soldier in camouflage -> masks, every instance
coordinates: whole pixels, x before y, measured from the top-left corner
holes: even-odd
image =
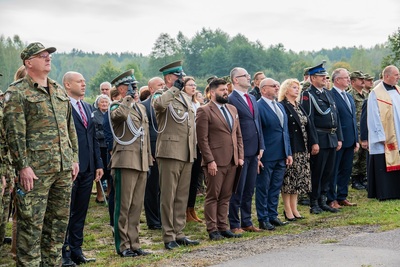
[[[79,171],[77,138],[69,99],[64,89],[54,81],[47,77],[51,69],[51,54],[57,50],[53,47],[46,48],[40,43],[31,43],[21,52],[21,58],[28,74],[24,78],[11,84],[5,93],[4,124],[8,143],[14,166],[19,173],[17,181],[17,266],[60,266],[61,250],[67,228],[72,181],[76,178]]]
[[[350,74],[351,83],[351,87],[348,91],[353,97],[355,103],[356,109],[356,114],[358,133],[360,134],[360,118],[363,104],[364,100],[368,98],[369,92],[364,89],[364,83],[365,75],[360,71],[355,71]],[[360,149],[354,153],[353,165],[352,174],[352,188],[359,190],[367,189],[363,183],[364,179],[365,181],[367,167],[366,166],[367,163],[366,158],[367,154],[367,150],[360,146]],[[359,141],[361,146],[361,141],[359,135]]]

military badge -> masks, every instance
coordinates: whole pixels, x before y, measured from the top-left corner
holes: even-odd
[[[309,100],[308,96],[306,96],[304,95],[302,99],[302,100],[307,101]]]

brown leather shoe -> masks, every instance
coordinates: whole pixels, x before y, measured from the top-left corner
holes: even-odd
[[[186,212],[186,222],[197,222],[197,221],[196,219],[192,217],[192,213],[190,212],[190,208],[188,208]]]
[[[233,228],[235,229],[231,229],[231,232],[235,234],[241,234],[245,232],[242,228]]]
[[[354,203],[349,202],[346,198],[345,200],[339,201],[339,204],[342,206],[358,206],[356,205],[358,204]]]
[[[241,228],[245,231],[250,232],[260,232],[264,231],[258,228],[253,225],[250,226]]]
[[[193,219],[200,223],[204,222],[197,216],[197,215],[194,208],[188,208],[189,212],[190,212]]]
[[[342,206],[340,206],[338,202],[335,200],[331,202],[330,201],[329,205],[331,208],[338,209],[342,208]]]

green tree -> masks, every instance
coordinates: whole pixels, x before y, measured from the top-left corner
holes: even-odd
[[[391,35],[388,38],[388,47],[390,48],[391,52],[390,54],[383,58],[381,66],[383,68],[389,65],[394,65],[399,66],[400,64],[400,27],[399,27],[396,32],[395,32]]]
[[[111,82],[117,76],[122,73],[121,69],[115,67],[111,61],[112,60],[108,60],[105,64],[101,65],[99,71],[91,78],[89,83],[88,86],[88,92],[85,94],[88,96],[94,96],[99,94],[99,87],[102,82],[107,81]]]

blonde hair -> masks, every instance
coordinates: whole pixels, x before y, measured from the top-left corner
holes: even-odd
[[[25,77],[26,75],[26,69],[24,65],[23,65],[19,67],[14,76],[14,81],[16,81],[20,79]]]
[[[281,101],[285,99],[286,98],[286,94],[288,90],[293,84],[297,84],[299,87],[299,91],[300,89],[300,83],[297,79],[293,78],[289,79],[287,79],[281,84],[278,97],[278,101]],[[300,99],[300,94],[301,96],[300,92],[296,100],[299,101]]]

